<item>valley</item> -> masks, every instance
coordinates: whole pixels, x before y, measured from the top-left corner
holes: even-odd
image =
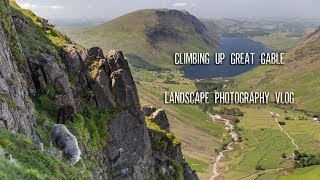
[[[132,68],[140,97],[141,104],[147,104],[166,109],[173,132],[181,139],[184,156],[189,163],[198,173],[200,179],[209,179],[212,174],[212,167],[217,156],[220,162],[218,166],[220,177],[227,179],[232,179],[237,176],[241,179],[282,179],[299,178],[301,174],[306,172],[311,178],[317,176],[318,166],[294,169],[294,160],[290,159],[292,153],[296,149],[303,153],[318,154],[320,138],[317,132],[319,124],[311,121],[311,116],[319,111],[319,104],[317,100],[319,86],[315,85],[319,80],[317,71],[318,63],[317,59],[319,53],[309,43],[318,48],[317,34],[304,39],[305,34],[313,31],[320,23],[312,20],[302,21],[298,19],[294,20],[268,20],[240,20],[224,19],[215,21],[202,19],[208,30],[203,37],[214,37],[210,44],[205,44],[198,38],[204,35],[195,34],[190,29],[178,28],[184,22],[180,19],[175,29],[167,30],[164,25],[170,26],[170,24],[162,24],[161,18],[170,18],[166,15],[154,16],[154,10],[147,10],[132,13],[121,17],[108,23],[91,28],[81,29],[68,34],[83,46],[93,46],[97,43],[104,44],[103,49],[118,48],[124,49],[128,52],[126,56]],[[285,52],[284,61],[285,67],[268,65],[258,66],[254,62],[252,66],[234,67],[217,67],[213,70],[205,66],[198,67],[184,66],[174,66],[173,58],[167,55],[177,52],[213,52],[216,47],[219,53],[219,43],[223,44],[236,42],[231,40],[248,42],[260,52]],[[210,104],[209,106],[173,105],[164,103],[164,92],[182,91],[189,92],[200,90],[217,91],[294,91],[296,95],[295,104],[278,106],[272,103],[268,105],[243,105],[239,106],[223,105],[217,106]],[[204,112],[212,110],[226,108],[239,108],[244,114],[237,125],[237,132],[242,141],[232,142],[231,136],[222,122],[215,122]],[[135,28],[130,22],[130,18],[148,16],[142,29]],[[219,155],[226,143],[233,150],[223,151],[223,157]],[[271,116],[270,112],[277,112],[280,116],[276,118]],[[234,51],[230,46],[225,46],[228,51]],[[178,34],[182,34],[185,38],[179,38]],[[202,88],[198,86],[199,82],[203,84]],[[215,78],[211,79],[199,80],[204,78]],[[286,122],[280,126],[279,122]],[[313,56],[307,56],[308,52]],[[183,27],[193,27],[188,25]],[[181,47],[177,45],[181,42]]]

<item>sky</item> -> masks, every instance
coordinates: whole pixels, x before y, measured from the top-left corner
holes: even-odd
[[[251,17],[255,18],[266,17],[289,17],[312,18],[320,18],[320,0],[183,0],[179,1],[175,0],[17,0],[17,3],[24,8],[31,9],[37,14],[45,18],[84,18],[88,19],[99,18],[115,18],[122,15],[139,9],[154,8],[164,8],[186,10],[198,17],[212,17],[223,18],[221,17],[232,18],[241,17],[246,18]]]

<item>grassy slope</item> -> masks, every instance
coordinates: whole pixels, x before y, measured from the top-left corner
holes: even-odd
[[[76,178],[74,179],[85,177],[90,178],[90,173],[83,168],[83,162],[81,161],[74,166],[70,166],[69,162],[66,158],[61,160],[57,158],[44,154],[39,151],[36,146],[30,139],[23,135],[18,134],[14,134],[0,127],[0,148],[4,149],[7,153],[11,154],[14,159],[14,162],[10,162],[6,159],[0,155],[0,160],[1,164],[0,168],[1,170],[0,175],[1,179],[53,179],[60,178],[58,179]]]
[[[260,42],[264,44],[268,47],[274,50],[282,52],[286,52],[294,48],[302,41],[302,37],[291,37],[287,34],[289,33],[281,32],[274,32],[269,35],[265,36],[254,36],[251,38],[255,41],[256,41]]]
[[[69,36],[81,44],[87,47],[92,46],[98,46],[107,52],[111,49],[115,48],[123,50],[126,55],[133,54],[140,57],[133,60],[138,61],[145,61],[155,66],[166,68],[177,68],[173,63],[172,56],[174,52],[212,52],[213,48],[206,44],[200,36],[194,31],[192,26],[184,21],[173,15],[172,18],[166,19],[159,18],[156,13],[158,11],[169,11],[164,9],[160,10],[150,9],[145,10],[140,10],[122,16],[109,22],[95,27],[72,31],[67,33]],[[181,40],[166,39],[153,44],[151,43],[146,35],[150,30],[158,27],[165,27],[178,34],[183,39]]]
[[[285,58],[285,65],[281,66],[261,66],[249,72],[236,77],[239,90],[260,90],[273,92],[282,91],[293,91],[296,97],[295,102],[296,107],[307,110],[320,111],[319,107],[320,105],[320,88],[319,84],[320,80],[320,73],[319,69],[320,65],[320,54],[318,50],[320,49],[320,37],[319,39],[320,32],[306,39],[297,47],[288,53]]]

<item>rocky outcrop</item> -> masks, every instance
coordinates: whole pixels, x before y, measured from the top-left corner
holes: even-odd
[[[121,51],[112,50],[105,58],[102,50],[98,47],[94,47],[87,50],[78,50],[72,45],[64,46],[63,57],[67,69],[73,74],[77,76],[79,81],[85,82],[82,87],[77,87],[75,91],[83,92],[78,94],[87,97],[87,100],[92,106],[108,110],[115,109],[119,109],[111,116],[108,128],[110,139],[106,148],[107,152],[107,157],[112,169],[111,178],[130,179],[150,179],[150,174],[153,170],[153,160],[150,140],[146,126],[143,113],[140,109],[140,105],[137,91],[128,63],[125,59]],[[104,177],[103,166],[99,170],[95,172],[95,177]],[[83,93],[84,89],[92,89],[87,94]],[[103,156],[99,159],[105,159]]]
[[[0,88],[0,126],[4,127],[12,132],[18,132],[23,133],[35,140],[39,140],[39,137],[34,128],[36,124],[35,111],[34,106],[29,96],[26,81],[22,77],[18,69],[17,64],[13,57],[9,43],[8,37],[4,30],[2,22],[0,24]]]
[[[153,113],[151,119],[154,122],[159,125],[160,128],[167,131],[170,131],[170,127],[168,119],[164,109],[161,108],[159,109],[154,112]]]
[[[31,71],[34,83],[37,89],[42,92],[46,91],[48,85],[52,85],[56,90],[56,94],[53,100],[60,106],[65,106],[69,105],[74,107],[75,105],[74,99],[69,79],[67,75],[59,65],[56,59],[53,55],[46,53],[39,53],[35,58],[29,58],[30,68],[31,66]]]
[[[76,51],[75,46],[64,48],[63,57],[67,67],[73,74],[77,75],[79,80],[81,81],[82,87],[77,88],[82,90],[88,85],[92,90],[92,94],[88,94],[90,104],[97,107],[105,109],[111,109],[117,107],[140,107],[139,99],[137,90],[127,61],[125,60],[121,51],[111,50],[106,58],[104,57],[103,52],[100,48],[96,47],[91,48],[85,51]]]
[[[151,145],[150,141],[142,113],[138,111],[124,110],[116,114],[115,114],[110,123],[109,127],[109,131],[111,138],[107,148],[109,157],[114,167],[121,167],[120,171],[129,170],[125,173],[121,175],[124,177],[132,177],[135,179],[146,179],[153,166],[153,161],[151,157]]]
[[[160,108],[154,112],[149,116],[149,121],[158,125],[160,128],[152,128],[148,129],[153,149],[152,155],[154,158],[156,163],[155,169],[160,173],[166,176],[175,177],[177,176],[177,172],[175,171],[172,172],[172,166],[176,166],[176,164],[172,163],[172,160],[176,161],[182,168],[182,172],[184,179],[189,180],[198,180],[197,172],[193,170],[185,160],[182,153],[181,148],[181,143],[177,143],[174,135],[170,133],[170,129],[169,122],[164,109]],[[151,109],[154,109],[149,106],[144,106],[143,110],[147,108],[149,113]],[[174,168],[178,169],[177,167]]]

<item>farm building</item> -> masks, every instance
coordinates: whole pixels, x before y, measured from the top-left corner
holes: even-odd
[[[319,123],[320,121],[320,115],[314,115],[313,117],[313,121],[314,121]]]

